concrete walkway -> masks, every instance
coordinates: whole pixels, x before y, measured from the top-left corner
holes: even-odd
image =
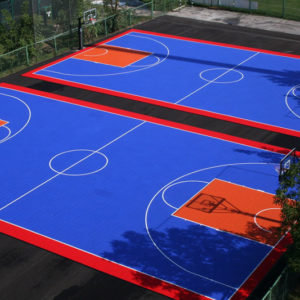
[[[179,17],[191,18],[197,20],[227,24],[238,26],[267,30],[297,35],[300,35],[300,22],[294,21],[278,18],[268,17],[257,15],[248,14],[237,12],[199,7],[185,7],[169,13],[167,14]]]

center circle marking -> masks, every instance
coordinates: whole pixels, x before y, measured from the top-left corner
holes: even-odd
[[[51,170],[58,174],[68,176],[84,176],[94,174],[101,171],[102,170],[106,167],[108,163],[108,159],[103,153],[92,150],[86,149],[73,149],[75,150],[70,150],[62,152],[58,154],[51,158],[49,162],[49,166]],[[67,171],[70,170],[74,167],[82,163],[83,163],[92,156],[93,156],[96,155],[102,158],[100,164],[101,162],[101,166],[98,168],[89,172],[81,173],[72,173]],[[70,166],[65,168],[61,171],[57,170],[53,165],[55,160],[56,160],[60,157],[64,157],[64,155],[66,160],[67,158],[69,153],[73,153],[74,152],[85,152],[90,153],[84,156],[76,162],[72,163],[71,164]],[[104,159],[104,165],[103,162],[103,157]]]
[[[239,71],[233,69],[221,68],[210,68],[212,69],[207,69],[203,71],[199,74],[199,77],[203,80],[209,82],[220,84],[235,83],[241,81],[244,77],[243,73]],[[227,75],[229,75],[230,73],[230,75],[235,74],[233,80],[226,80]]]

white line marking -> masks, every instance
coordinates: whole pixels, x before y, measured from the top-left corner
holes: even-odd
[[[299,84],[295,86],[290,89],[285,96],[285,103],[288,109],[296,118],[300,119],[300,116],[295,112],[293,110],[289,105],[288,102],[288,97],[291,92],[292,92],[295,97],[297,98],[299,97],[295,95],[294,90],[300,87],[300,84]],[[299,101],[300,101],[300,100],[296,100]]]
[[[163,257],[164,257],[173,264],[182,270],[188,273],[205,279],[210,281],[236,290],[237,288],[204,276],[191,271],[182,266],[178,264],[161,250],[152,237],[149,227],[148,222],[148,217],[150,208],[155,199],[157,199],[158,195],[165,189],[170,185],[171,185],[184,178],[197,173],[204,171],[210,170],[216,168],[232,166],[243,165],[273,165],[273,163],[234,163],[230,164],[227,164],[209,167],[190,172],[190,173],[185,174],[173,180],[164,186],[153,196],[151,200],[150,200],[145,213],[145,227],[148,235],[155,248],[160,252]],[[271,246],[265,245],[266,247],[270,247]],[[251,240],[251,242],[257,242],[252,240]],[[240,236],[239,236],[241,238],[245,238]]]
[[[221,74],[214,79],[208,82],[202,86],[195,90],[189,94],[180,99],[176,102],[175,103],[177,104],[181,102],[199,91],[209,85],[213,83],[217,80],[231,71],[238,67],[244,63],[248,61],[259,54],[257,51],[256,53],[252,55],[248,58],[243,61],[237,65],[229,69],[225,72]]]
[[[165,198],[165,192],[170,188],[178,184],[189,183],[201,183],[208,184],[208,182],[207,181],[193,180],[188,180],[184,181],[180,181],[173,184],[169,185],[163,190],[162,194],[162,198],[166,205],[167,205],[175,210],[177,210],[179,209],[175,207],[168,203]]]
[[[141,67],[150,67],[155,65],[159,63],[160,62],[160,58],[156,57],[158,56],[153,55],[153,56],[156,60],[157,61],[151,64],[145,65],[140,65],[136,64],[137,61],[130,65],[130,67],[140,68]]]
[[[4,93],[0,93],[0,95],[7,96],[5,97],[10,97],[17,100],[23,104],[25,104],[24,105],[28,111],[28,118],[25,123],[18,131],[13,134],[8,136],[7,138],[0,140],[0,144],[9,140],[14,137],[22,131],[23,131],[30,121],[31,117],[31,112],[30,108],[27,104],[26,102],[15,96],[9,95]]]
[[[125,136],[139,127],[145,123],[145,121],[144,121],[139,124],[122,134],[113,140],[102,146],[98,149],[92,152],[91,153],[80,160],[74,163],[70,166],[66,168],[59,173],[58,173],[47,180],[43,182],[17,198],[0,208],[0,212],[14,203],[18,201],[26,196],[44,185],[62,174],[63,173],[67,173],[65,172],[82,162],[90,157],[94,154],[99,152],[103,149],[107,147],[118,140]]]
[[[255,214],[254,218],[254,222],[258,228],[259,227],[262,230],[268,232],[272,234],[272,231],[266,229],[259,225],[257,221],[257,216],[263,212],[270,210],[279,210],[282,208],[276,208],[272,207],[274,208],[267,208],[260,211]]]
[[[0,220],[15,227],[20,228],[25,231],[33,233],[49,240],[55,241],[59,243],[88,254],[94,257],[99,258],[108,262],[110,262],[127,269],[132,270],[141,274],[147,275],[148,276],[152,278],[158,279],[160,281],[168,283],[176,287],[182,288],[182,289],[190,291],[197,294],[198,295],[202,296],[203,295],[198,292],[194,291],[183,286],[178,285],[173,282],[163,279],[160,278],[137,269],[135,269],[131,267],[117,262],[103,257],[99,255],[77,247],[75,246],[50,237],[37,232],[15,224],[7,221],[0,218]],[[204,296],[206,297],[215,300],[215,299],[208,296]],[[101,272],[102,271],[104,270],[100,268]],[[55,249],[53,252],[55,253]]]
[[[240,78],[230,81],[216,81],[213,83],[222,84],[229,84],[236,83],[240,81],[244,78],[244,74],[241,72],[236,70],[232,70],[234,71],[240,75]],[[209,69],[203,70],[199,75],[199,77],[203,80],[207,82],[210,82],[210,80],[205,78],[203,75],[207,72],[214,71],[224,70],[228,70],[228,68],[211,68]]]
[[[83,54],[83,56],[90,57],[97,57],[106,55],[109,51],[108,49],[103,47],[103,48],[98,47],[101,49],[106,51],[102,52],[104,53],[94,54]],[[97,48],[97,46],[94,48],[92,48],[85,52],[83,53],[89,52],[87,51],[95,50],[93,49]],[[77,55],[75,56],[74,57],[78,56]],[[79,55],[81,54],[77,54]]]
[[[286,235],[286,234],[282,236],[276,244],[272,247],[271,248],[267,253],[259,262],[257,265],[249,275],[241,284],[237,289],[237,291],[240,290],[240,289],[243,285],[252,275],[262,263],[268,256],[277,246]],[[228,299],[229,300],[235,295],[235,293]]]
[[[199,222],[184,218],[180,216],[176,216],[174,213],[176,213],[175,211],[172,215],[174,217],[179,218],[177,219],[182,219],[186,221],[191,222],[196,225],[201,226],[207,227],[219,232],[222,232],[229,235],[232,235],[239,238],[243,238],[249,241],[260,244],[261,245],[272,247],[274,247],[273,246],[267,243],[261,242],[260,241],[249,238],[246,237],[239,234],[235,233],[220,229],[216,228],[212,226],[206,225],[208,224],[199,223]]]
[[[8,139],[11,135],[11,129],[5,125],[1,126],[0,128],[5,128],[8,132],[8,133],[5,137],[0,140],[0,144],[1,143],[7,140],[8,140]]]
[[[148,121],[149,122],[143,121],[143,122],[130,130],[131,131],[145,123],[149,123],[158,126],[165,127],[198,135],[208,136],[210,138],[225,141],[222,139],[206,135],[188,131],[183,129],[177,128]],[[170,184],[174,183],[175,181],[198,172],[212,169],[217,167],[221,167],[228,166],[228,164],[227,164],[222,165],[210,167],[194,171],[179,177],[163,187],[154,197],[165,188]],[[149,237],[153,244],[157,248],[156,244],[153,241],[149,232],[147,223],[147,219],[148,211],[150,207],[151,203],[154,199],[153,197],[151,201],[150,201],[146,211],[145,218],[146,229]],[[258,164],[265,165],[270,164],[277,165],[274,163],[236,163],[234,164],[229,164],[230,165],[241,165]],[[72,103],[68,103],[68,104],[77,106],[82,107],[86,109],[99,110],[95,108],[87,107],[83,105]],[[256,147],[244,145],[239,143],[225,140],[228,142],[233,144],[237,144],[247,148],[256,148]],[[61,102],[61,100],[53,98],[46,97],[42,96],[45,98],[52,101],[56,101]],[[277,152],[271,150],[267,150],[259,148],[260,151],[265,152],[273,152],[277,154]],[[119,114],[112,112],[104,112],[110,114],[120,116]],[[29,92],[28,92],[24,94],[33,94],[31,95],[43,97]],[[9,88],[4,88],[14,92],[17,90]],[[126,117],[127,118],[132,118],[130,119],[141,120],[134,117]],[[180,286],[170,282],[168,282],[176,286]],[[14,226],[22,228],[21,226],[16,225]],[[48,236],[47,238],[54,240]],[[80,249],[72,246],[71,247],[78,249]],[[84,252],[89,253],[89,252],[82,250]],[[157,250],[161,253],[160,249]],[[195,291],[190,290],[194,293]],[[8,223],[5,219],[4,221]],[[162,253],[163,257],[165,255]],[[57,177],[57,175],[53,177]],[[28,192],[26,195],[30,193]],[[25,229],[29,231],[31,230]],[[42,234],[38,234],[42,236]],[[67,245],[69,244],[63,243]],[[126,268],[130,268],[125,266]],[[149,274],[143,273],[147,275]],[[163,280],[167,282],[169,281]],[[39,185],[42,186],[43,184]]]
[[[169,57],[170,51],[168,47],[163,43],[159,41],[152,38],[146,37],[130,34],[126,36],[131,36],[139,38],[148,39],[160,44],[167,50],[167,52],[166,56],[162,59],[151,65],[137,69],[132,70],[128,71],[112,73],[104,74],[81,74],[65,73],[52,70],[44,69],[37,71],[39,72],[41,71],[53,73],[67,76],[86,77],[101,77],[119,75],[132,73],[137,72],[151,68],[162,63]],[[75,81],[67,80],[68,81],[74,82]],[[68,58],[68,59],[72,59],[73,57]],[[52,67],[54,65],[52,65],[48,67]],[[67,59],[65,60],[61,62],[63,62],[67,60]],[[133,50],[137,50],[135,49],[130,49]],[[77,59],[75,56],[74,58]]]
[[[53,156],[49,162],[49,168],[56,173],[61,175],[70,176],[84,176],[94,174],[99,172],[104,169],[107,165],[109,160],[108,159],[106,155],[100,152],[96,152],[96,153],[92,150],[88,149],[72,149],[74,150],[70,150],[62,152]],[[104,158],[105,162],[101,167],[92,171],[85,173],[66,173],[56,170],[53,166],[53,160],[60,156],[71,152],[93,152],[93,154],[97,154],[100,156],[102,156]]]

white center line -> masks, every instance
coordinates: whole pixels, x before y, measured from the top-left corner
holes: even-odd
[[[147,122],[143,121],[134,127],[130,129],[116,138],[92,152],[78,161],[74,163],[70,166],[66,168],[59,173],[58,173],[47,180],[43,182],[37,186],[33,188],[7,204],[4,206],[0,208],[0,212],[1,211],[18,201],[26,196],[44,185],[57,177],[61,175],[73,167],[84,161],[96,153],[100,151],[118,140],[125,136],[129,133],[133,131],[145,123]]]
[[[256,52],[256,53],[240,63],[232,68],[227,70],[227,71],[223,73],[211,81],[207,82],[206,84],[195,90],[189,94],[180,99],[176,102],[175,103],[177,104],[181,102],[199,91],[212,83],[213,83],[221,77],[225,75],[231,71],[235,69],[244,63],[248,61],[260,53],[258,52]]]

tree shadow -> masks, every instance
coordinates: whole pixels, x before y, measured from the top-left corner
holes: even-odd
[[[220,295],[216,298],[226,298],[231,296],[234,290],[231,286],[239,286],[243,280],[249,274],[249,259],[249,253],[253,253],[253,251],[262,251],[262,249],[257,250],[257,245],[248,240],[243,239],[239,236],[235,236],[224,233],[220,234],[207,227],[198,225],[190,225],[184,228],[174,227],[165,229],[164,231],[150,230],[153,241],[149,238],[148,234],[144,234],[133,231],[124,232],[122,240],[115,240],[111,243],[112,251],[102,253],[103,257],[138,270],[138,272],[132,272],[133,281],[147,288],[157,290],[165,290],[169,294],[173,294],[180,299],[198,299],[187,291],[162,281],[172,282],[175,285],[184,287],[189,290],[200,291],[206,295]],[[150,274],[151,277],[143,274]]]
[[[267,152],[263,152],[260,150],[253,150],[236,149],[233,151],[244,154],[251,156],[256,156],[264,159],[264,162],[269,163],[278,163],[279,165],[280,159],[278,153]]]
[[[293,86],[300,83],[300,71],[283,70],[279,72],[274,72],[267,74],[265,74],[266,79],[267,78],[278,85],[283,86]],[[297,80],[297,82],[294,81]]]
[[[163,53],[155,52],[151,53],[162,60],[166,58],[166,57],[170,60],[181,61],[188,63],[198,64],[201,65],[205,65],[209,67],[216,67],[228,69],[238,69],[240,71],[252,72],[262,74],[264,77],[281,86],[292,86],[300,82],[294,83],[300,76],[300,71],[296,71],[275,69],[260,68],[256,66],[251,66],[239,65],[238,68],[236,64],[229,63],[223,62],[216,60],[211,59],[211,60],[197,58],[193,58],[188,56],[188,51],[186,56],[182,55],[181,56],[175,55],[171,55],[165,56],[167,55]],[[119,47],[118,51],[126,53],[131,53],[134,51],[139,52],[139,53],[143,51],[129,49]],[[106,44],[96,47],[115,47]]]
[[[263,242],[267,243],[271,241],[274,244],[281,238],[282,234],[279,229],[279,227],[273,226],[269,227],[268,230],[270,232],[264,231],[258,227],[255,223],[251,222],[248,222],[246,232],[248,237],[255,240],[258,237],[256,236],[260,236],[264,238],[266,240]],[[272,236],[271,238],[269,237]]]

